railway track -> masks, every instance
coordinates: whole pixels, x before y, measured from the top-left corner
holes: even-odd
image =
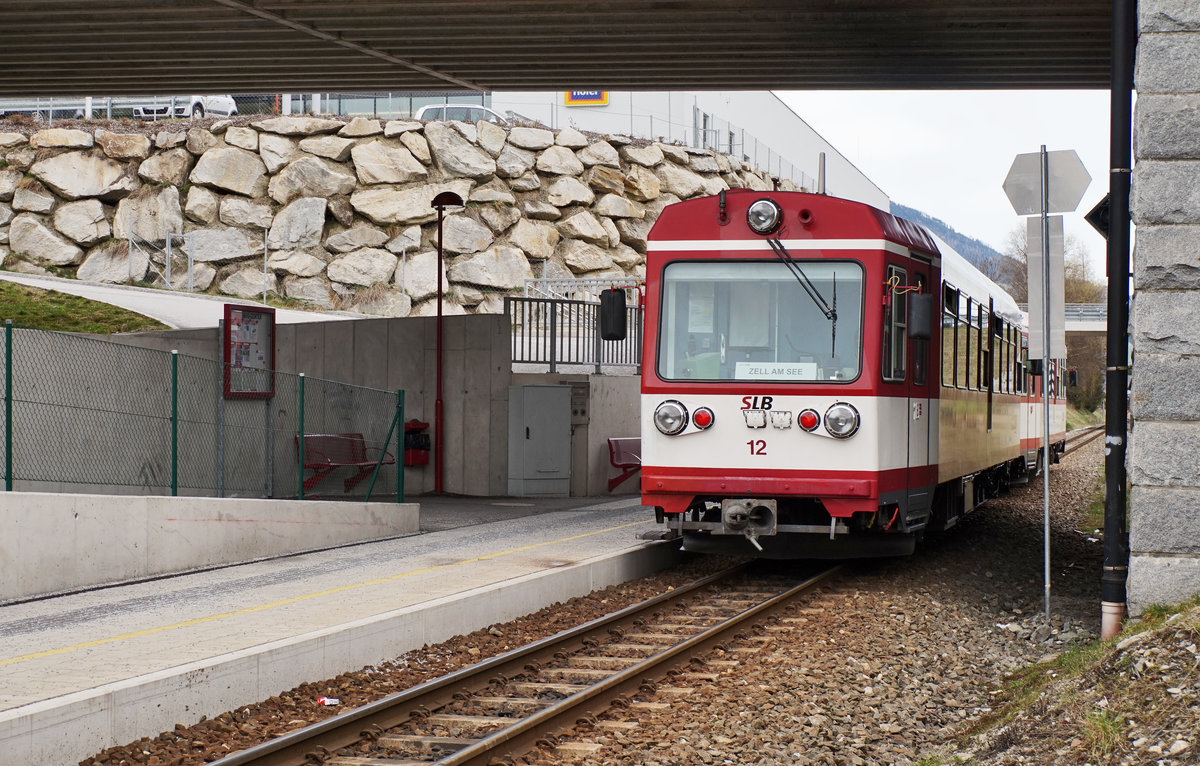
[[[1073,430],[1067,434],[1066,442],[1066,446],[1060,457],[1067,455],[1076,450],[1082,447],[1101,436],[1105,433],[1105,426],[1102,424]]]
[[[615,704],[628,704],[628,697],[744,631],[747,627],[836,572],[836,566],[802,578],[752,575],[743,564],[612,614],[215,761],[213,766],[404,766],[484,764],[531,750],[551,735],[597,715]]]

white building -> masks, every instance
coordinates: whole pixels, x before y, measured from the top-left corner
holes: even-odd
[[[704,146],[741,158],[778,177],[792,179],[799,187],[816,191],[820,153],[825,153],[827,194],[857,200],[888,211],[889,197],[771,91],[703,92],[618,92],[614,91],[516,92],[492,92],[490,107],[500,113],[511,112],[557,129],[568,126],[587,131],[618,134],[676,142],[695,147]]]

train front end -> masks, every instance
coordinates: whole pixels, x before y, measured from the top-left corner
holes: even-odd
[[[865,205],[820,195],[739,190],[669,206],[662,212],[648,240],[642,395],[642,496],[672,536],[681,536],[687,550],[738,553],[774,558],[899,555],[912,552],[916,531],[928,516],[936,460],[930,457],[931,390],[912,346],[926,347],[909,334],[911,296],[930,293],[937,251],[922,230]]]

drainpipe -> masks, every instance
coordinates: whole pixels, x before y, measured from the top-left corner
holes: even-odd
[[[1126,478],[1127,418],[1130,219],[1129,203],[1132,161],[1131,150],[1133,72],[1136,41],[1136,0],[1112,0],[1110,141],[1110,217],[1107,256],[1108,288],[1106,388],[1105,493],[1104,550],[1101,584],[1102,608],[1101,638],[1110,638],[1120,633],[1126,609],[1129,550],[1126,520]]]

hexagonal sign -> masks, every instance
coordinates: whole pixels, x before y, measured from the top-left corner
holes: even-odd
[[[1074,150],[1060,150],[1046,153],[1048,165],[1048,205],[1047,214],[1065,213],[1074,211],[1090,183],[1091,178]],[[1003,184],[1003,188],[1017,215],[1041,214],[1041,152],[1017,155]]]

